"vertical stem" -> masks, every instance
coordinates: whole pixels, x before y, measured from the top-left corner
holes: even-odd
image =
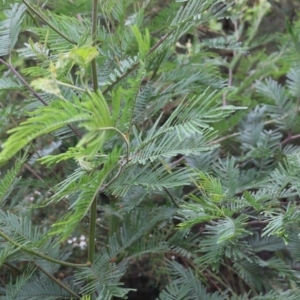
[[[95,196],[92,201],[93,201],[90,210],[90,226],[89,231],[88,252],[88,261],[93,264],[95,253],[95,230],[96,226],[97,206],[97,196]],[[91,34],[92,36],[93,46],[97,45],[96,44],[97,30],[98,7],[98,0],[91,0],[93,1],[92,12],[92,30]],[[96,93],[98,89],[97,68],[96,61],[95,59],[91,62],[92,74],[92,78],[93,88]]]
[[[97,45],[97,39],[96,41],[97,33],[97,29],[98,11],[98,0],[91,0],[93,1],[92,12],[92,33],[91,31],[92,37],[92,45],[95,46]],[[96,93],[98,89],[98,87],[97,70],[96,59],[93,59],[91,63],[92,72],[92,76],[93,88]]]
[[[95,254],[95,233],[96,225],[97,207],[97,197],[95,196],[92,203],[90,210],[90,217],[89,232],[88,251],[88,261],[91,263],[93,263]]]

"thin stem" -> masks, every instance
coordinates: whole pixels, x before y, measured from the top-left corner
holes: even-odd
[[[29,10],[31,12],[38,16],[41,20],[42,20],[52,29],[63,38],[69,42],[75,45],[77,44],[76,42],[71,39],[61,31],[49,22],[45,16],[43,15],[26,1],[27,0],[22,0],[22,1],[26,6]]]
[[[96,228],[97,208],[97,197],[95,196],[91,205],[90,210],[90,217],[89,232],[88,251],[88,260],[91,265],[94,261],[95,253],[95,238]]]
[[[281,142],[283,145],[291,141],[292,140],[300,138],[300,134],[295,135],[293,136],[294,135],[289,135],[286,139]]]
[[[126,135],[123,134],[120,130],[115,127],[103,127],[102,126],[101,131],[104,130],[110,130],[115,131],[121,136],[124,141],[126,145],[126,160],[129,161],[130,151],[130,145],[128,140],[126,136]]]
[[[104,95],[105,94],[112,90],[116,84],[117,84],[123,79],[127,76],[139,66],[140,62],[138,61],[134,64],[133,64],[131,68],[130,68],[113,82],[113,83],[103,90],[102,94]],[[171,32],[162,37],[149,51],[146,57],[146,58],[150,57],[148,56],[153,53],[167,38],[173,31],[171,31]]]
[[[58,285],[69,293],[74,297],[77,299],[81,299],[81,297],[79,296],[69,288],[65,285],[59,280],[52,275],[44,269],[41,267],[36,263],[34,263],[37,268],[48,277]]]
[[[12,65],[6,62],[1,58],[0,59],[0,63],[4,64],[7,68],[11,70],[13,73],[28,90],[43,104],[48,107],[48,103],[41,97],[37,94],[37,93],[27,82],[18,72]],[[82,134],[76,129],[71,125],[67,125],[80,139],[82,136]]]
[[[165,187],[163,187],[163,189],[168,196],[171,201],[174,205],[174,206],[178,208],[180,207],[179,205],[173,197],[169,190]],[[154,168],[154,164],[152,161],[151,164],[152,168]]]
[[[88,262],[93,263],[95,255],[95,238],[96,228],[97,206],[97,194],[95,194],[93,198],[92,203],[90,209],[90,216],[88,250]],[[92,38],[92,42],[93,46],[96,46],[97,40],[96,41],[97,35],[97,28],[98,6],[98,0],[93,0],[92,3],[92,33],[91,31]],[[96,59],[94,58],[91,63],[92,75],[93,90],[97,93],[98,89],[98,85],[97,68]]]
[[[98,9],[98,0],[93,0],[92,15],[92,33],[91,31],[92,39],[92,45],[95,46],[97,45],[97,27]],[[92,72],[92,76],[93,88],[96,93],[98,89],[98,85],[97,68],[96,59],[94,58],[91,63]]]
[[[207,144],[212,145],[217,144],[221,142],[231,138],[234,137],[241,135],[241,132],[236,132],[220,138],[210,142]],[[287,116],[288,118],[288,114],[283,115],[283,116],[276,119],[269,120],[264,122],[264,126],[267,125],[275,123],[278,121],[285,119]],[[284,144],[291,140],[295,139],[300,138],[300,134],[297,135],[288,137],[288,138],[283,141],[282,140],[282,144]]]
[[[62,82],[57,80],[56,82],[58,82],[56,83],[62,86],[68,87],[74,90],[76,90],[80,92],[85,92],[86,90],[76,86]]]
[[[152,74],[149,80],[150,82],[153,81],[160,67],[162,62],[166,55],[167,51],[165,51],[163,55],[162,54],[158,62],[157,61],[157,65]]]
[[[163,188],[166,193],[170,199],[172,203],[173,203],[175,207],[179,208],[180,206],[179,205],[175,200],[172,195],[166,187]]]
[[[134,64],[133,64],[131,68],[130,68],[124,73],[119,77],[110,85],[108,87],[104,89],[102,93],[103,95],[107,93],[113,89],[115,85],[117,85],[120,81],[126,77],[134,70],[139,66],[139,61]]]
[[[231,87],[232,85],[232,81],[233,75],[232,68],[229,68],[228,71],[228,87]],[[227,98],[227,92],[224,92],[222,97],[223,101],[222,105],[225,106],[227,105],[227,101],[226,96]]]
[[[21,82],[21,83],[25,85],[28,90],[42,103],[46,106],[48,106],[48,103],[35,92],[32,88],[26,81],[17,71],[13,66],[6,62],[1,58],[0,59],[0,63],[4,64],[7,68],[11,70],[14,74]]]
[[[45,183],[44,179],[39,175],[35,172],[36,171],[32,169],[28,164],[24,163],[23,167],[24,165],[24,169],[25,168],[30,172],[39,180]],[[48,187],[49,189],[49,186]]]
[[[0,235],[3,239],[12,244],[18,248],[32,255],[34,255],[44,259],[51,262],[62,265],[62,266],[75,267],[89,267],[90,265],[90,263],[82,264],[69,263],[67,262],[58,260],[46,255],[42,254],[31,249],[29,249],[20,244],[16,242],[4,233],[5,232],[0,231]]]
[[[223,141],[231,138],[234,137],[241,135],[241,133],[239,132],[235,133],[234,133],[220,138],[213,141],[208,144],[211,145],[217,144]]]
[[[14,271],[20,273],[18,274],[22,274],[22,270],[12,264],[8,262],[5,262],[4,265],[5,265],[14,270]]]
[[[28,10],[27,12],[32,19],[36,26],[37,27],[39,27],[39,24],[36,18],[33,14],[32,11]]]
[[[106,188],[110,186],[121,174],[124,168],[128,162],[128,160],[125,164],[121,165],[121,166],[114,177],[107,183],[105,184],[99,189],[99,193],[100,193],[104,192]]]

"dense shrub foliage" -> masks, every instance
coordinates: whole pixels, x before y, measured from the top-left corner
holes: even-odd
[[[272,13],[272,6],[265,0],[225,2],[212,0],[168,1],[104,0],[2,1],[0,13],[0,136],[1,140],[0,231],[1,299],[110,299],[135,298],[143,277],[148,293],[161,300],[182,299],[238,300],[255,299],[299,299],[300,227],[299,197],[300,189],[300,149],[297,142],[300,137],[299,115],[300,83],[300,21],[285,14],[286,25],[284,33],[261,35],[264,20]]]

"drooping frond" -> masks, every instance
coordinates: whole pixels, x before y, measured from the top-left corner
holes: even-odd
[[[77,285],[81,286],[80,292],[84,294],[88,294],[96,292],[98,296],[96,299],[110,300],[113,297],[124,297],[131,289],[121,288],[122,283],[119,283],[119,280],[123,274],[124,271],[119,269],[118,266],[110,261],[110,257],[106,254],[103,253],[99,255],[98,254],[94,262],[90,267],[84,268],[79,269],[75,274],[75,281]]]
[[[216,292],[217,293],[212,294],[207,292],[201,281],[197,278],[192,270],[188,268],[186,269],[181,265],[176,262],[168,262],[168,268],[171,273],[171,275],[174,280],[160,293],[159,298],[161,300],[186,300],[184,299],[193,300],[197,300],[201,299],[210,300],[225,300],[225,297]]]
[[[26,8],[25,4],[18,5],[20,4],[15,4],[11,6],[11,9],[4,10],[5,16],[6,14],[6,19],[0,21],[0,56],[5,56],[11,53],[17,41],[21,28],[21,26]]]
[[[187,32],[190,27],[197,24],[198,26],[200,22],[205,22],[205,20],[203,12],[207,10],[214,1],[203,1],[191,0],[185,5],[180,7],[176,15],[170,23],[169,27],[166,34],[164,38],[164,42],[159,45],[151,54],[149,58],[159,55],[158,54],[163,52],[170,47],[186,32]]]
[[[50,278],[44,277],[32,276],[28,282],[19,290],[17,299],[26,299],[39,300],[42,298],[41,297],[46,300],[53,300],[64,297],[65,298],[72,298],[72,294],[71,294],[54,282],[49,279]]]
[[[266,79],[265,83],[261,82],[256,82],[256,88],[259,93],[264,96],[273,100],[275,104],[270,104],[266,106],[266,111],[275,122],[279,127],[283,129],[288,130],[292,129],[296,125],[297,119],[297,113],[295,110],[295,106],[294,101],[290,98],[288,94],[288,90],[275,81],[271,79]]]
[[[165,188],[171,188],[190,184],[190,181],[193,175],[192,171],[184,169],[172,170],[166,165],[162,164],[152,165],[151,163],[147,163],[145,166],[141,166],[135,165],[124,170],[122,174],[108,187],[108,191],[112,192],[114,195],[123,196],[128,192],[131,186],[140,186],[144,187],[146,191],[151,191],[156,190],[161,191]]]
[[[0,300],[18,299],[19,292],[20,292],[23,287],[24,286],[25,286],[32,276],[35,269],[33,265],[31,264],[24,273],[19,276],[18,275],[14,281],[11,277],[11,279],[10,282],[6,285],[5,290],[5,296],[0,296]]]
[[[16,178],[21,169],[23,162],[24,164],[25,159],[24,157],[21,159],[17,160],[17,161],[14,167],[5,174],[4,178],[0,180],[0,206],[2,206],[5,202],[7,198],[8,198],[14,187],[18,182],[20,178]]]
[[[60,220],[53,225],[53,230],[50,234],[61,234],[62,239],[66,239],[73,231],[78,224],[88,212],[93,201],[96,201],[98,193],[100,192],[100,189],[108,176],[113,170],[117,165],[120,154],[120,149],[115,148],[108,156],[102,166],[101,170],[94,173],[88,174],[85,177],[86,183],[81,182],[80,189],[78,191],[78,183],[73,177],[70,181],[71,186],[77,185],[76,192],[79,193],[78,197],[71,207],[75,210],[67,214]],[[57,195],[53,198],[57,198],[57,196],[64,194],[68,186],[61,185],[61,189],[58,189]],[[85,175],[85,171],[83,174]],[[83,178],[79,178],[79,180]]]
[[[1,78],[0,81],[0,91],[7,90],[22,90],[23,88],[20,84],[14,81],[13,79],[9,78]]]
[[[80,20],[73,16],[71,17],[65,16],[67,15],[56,14],[48,10],[45,17],[45,11],[41,9],[36,9],[47,21],[52,27],[57,30],[54,30],[48,26],[46,27],[39,27],[33,28],[33,31],[40,35],[41,37],[40,43],[46,45],[50,46],[52,51],[52,55],[69,50],[75,45],[82,46],[86,41],[90,32],[91,26],[91,22],[84,18]]]
[[[147,210],[142,209],[138,211],[132,210],[124,215],[122,221],[123,225],[114,232],[114,228],[112,226],[112,234],[109,238],[109,244],[110,246],[107,250],[111,258],[126,252],[131,256],[154,252],[154,253],[166,251],[168,247],[167,243],[163,242],[163,235],[153,230],[155,226],[174,215],[175,210],[171,209],[160,212],[159,209]],[[112,217],[111,224],[119,224],[113,221],[113,215]],[[152,217],[154,213],[155,217]]]
[[[2,162],[6,161],[26,145],[32,140],[37,137],[42,135],[56,130],[71,123],[75,122],[79,122],[88,119],[88,114],[84,112],[82,108],[78,112],[78,108],[76,106],[69,102],[61,100],[57,100],[50,105],[46,107],[42,107],[35,111],[36,115],[30,118],[24,122],[20,126],[10,130],[9,132],[13,134],[9,138],[4,144],[4,149],[1,154],[0,161]]]

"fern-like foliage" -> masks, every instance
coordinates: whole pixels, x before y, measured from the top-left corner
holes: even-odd
[[[18,39],[18,36],[20,32],[22,22],[26,8],[26,5],[13,4],[10,9],[5,9],[4,12],[6,18],[1,20],[0,25],[0,41],[1,45],[0,56],[10,55]]]
[[[0,250],[1,279],[0,299],[105,299],[124,298],[137,288],[122,284],[132,268],[142,277],[139,262],[150,268],[151,286],[159,287],[158,300],[187,299],[230,300],[299,298],[299,183],[300,167],[299,148],[295,142],[299,136],[299,94],[300,75],[298,65],[299,24],[288,26],[281,51],[269,55],[256,49],[273,38],[256,37],[262,21],[270,8],[265,0],[250,8],[247,2],[229,3],[206,0],[175,1],[166,6],[160,1],[120,1],[116,0],[67,2],[60,0],[31,3],[22,0],[4,4],[0,16],[0,66],[3,75],[0,79],[1,163],[3,176],[0,182]],[[49,141],[56,144],[46,155],[41,152]],[[23,150],[13,167],[5,167]],[[286,72],[286,83],[276,80]],[[230,28],[228,35],[221,27],[228,23]]]
[[[211,294],[207,292],[201,282],[190,269],[184,269],[180,264],[173,262],[168,263],[168,267],[174,279],[170,285],[166,287],[164,291],[162,291],[159,297],[160,300],[182,299],[188,299],[193,300],[200,299],[215,300],[219,300],[226,299],[218,293]]]

